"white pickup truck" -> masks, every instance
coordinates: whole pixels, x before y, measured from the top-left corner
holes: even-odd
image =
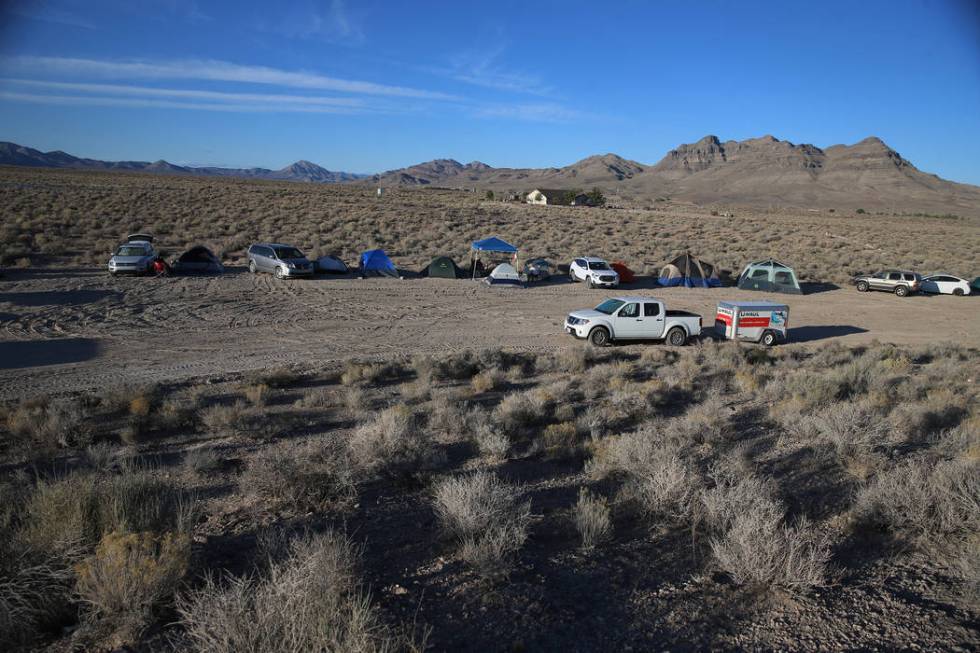
[[[594,346],[604,346],[618,340],[643,340],[662,339],[674,346],[683,346],[690,338],[700,336],[702,329],[702,318],[698,315],[684,311],[668,311],[663,301],[655,298],[635,296],[624,296],[606,299],[594,309],[574,311],[567,316],[564,325],[565,332],[579,338],[587,338]]]

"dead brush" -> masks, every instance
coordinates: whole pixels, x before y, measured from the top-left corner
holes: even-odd
[[[217,404],[201,410],[199,414],[199,420],[202,427],[207,433],[216,436],[227,436],[239,434],[245,425],[246,407],[244,402],[238,401],[231,404]]]
[[[424,429],[418,416],[410,407],[403,405],[394,405],[380,412],[374,419],[359,426],[350,437],[348,445],[352,461],[364,474],[402,476],[433,469],[444,462],[445,454],[435,443],[428,430]]]
[[[37,452],[50,452],[61,448],[85,446],[91,442],[93,430],[81,405],[76,401],[69,399],[42,399],[22,402],[7,416],[7,427],[13,436],[18,439],[22,446],[35,447]]]
[[[585,488],[580,488],[577,502],[573,510],[573,521],[581,539],[581,547],[583,551],[592,551],[596,546],[609,538],[612,530],[611,511],[605,498],[594,496]]]
[[[282,443],[265,448],[248,460],[246,468],[239,481],[240,488],[244,493],[257,499],[266,505],[283,506],[298,510],[312,510],[343,507],[354,495],[356,487],[356,471],[344,444],[334,439],[323,437],[306,441],[298,446]]]
[[[505,571],[511,558],[523,545],[527,537],[527,529],[530,518],[530,502],[522,500],[523,488],[505,483],[489,472],[478,472],[470,475],[452,477],[439,482],[434,489],[434,509],[443,527],[458,542],[461,557],[487,576]]]

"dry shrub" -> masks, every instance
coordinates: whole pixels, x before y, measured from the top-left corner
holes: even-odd
[[[184,465],[193,473],[199,475],[203,475],[220,469],[223,463],[223,459],[216,449],[212,447],[199,447],[188,451],[184,454]]]
[[[128,406],[129,413],[133,416],[145,418],[149,416],[152,408],[152,396],[141,394],[131,399]]]
[[[833,447],[843,467],[858,478],[866,478],[872,469],[880,465],[882,456],[875,451],[885,448],[891,441],[892,430],[889,422],[875,410],[862,403],[843,402],[831,406],[812,416],[812,423],[818,434],[828,441]]]
[[[296,383],[300,380],[301,376],[298,372],[288,367],[281,367],[259,375],[256,379],[256,385],[265,385],[271,388],[282,388],[287,387]]]
[[[661,434],[652,429],[646,429],[641,431],[606,440],[587,464],[586,469],[595,478],[603,478],[610,475],[620,475],[626,478],[620,494],[622,498],[634,504],[640,512],[651,518],[671,520],[684,520],[692,515],[700,484],[698,476],[681,457],[677,447],[662,439]]]
[[[104,536],[93,553],[75,566],[77,592],[82,600],[101,618],[117,622],[123,619],[144,619],[157,607],[170,599],[187,570],[190,554],[190,538],[185,534],[168,533],[158,536],[147,532],[127,533],[111,532]]]
[[[350,419],[357,421],[361,421],[367,417],[369,413],[369,406],[366,394],[362,388],[356,387],[351,387],[346,390],[343,397],[345,410]]]
[[[19,554],[0,546],[0,629],[0,646],[5,650],[15,650],[34,642],[41,631],[54,628],[68,616],[70,583],[73,576],[70,570],[56,560],[32,561],[29,556]]]
[[[403,369],[399,364],[370,362],[352,362],[348,363],[341,376],[341,383],[346,386],[375,384],[383,380],[393,378],[403,373]]]
[[[857,495],[853,509],[854,515],[859,523],[875,528],[885,529],[897,537],[925,547],[953,545],[976,536],[980,531],[980,522],[976,519],[980,511],[980,463],[968,460],[944,461],[933,463],[913,459],[875,477]]]
[[[668,436],[676,439],[682,443],[703,443],[714,444],[722,441],[732,435],[732,426],[731,411],[722,398],[716,396],[708,399],[692,407],[682,416],[669,421],[667,427]]]
[[[428,406],[428,429],[435,435],[447,441],[456,441],[462,438],[471,425],[479,421],[485,421],[486,416],[482,413],[476,413],[468,409],[467,403],[459,397],[450,393],[443,393],[436,396]]]
[[[548,425],[542,433],[541,440],[541,445],[548,454],[552,456],[567,456],[572,455],[578,450],[578,430],[575,423],[571,422],[563,422]]]
[[[118,448],[107,442],[100,442],[89,446],[84,450],[83,457],[86,465],[93,470],[99,472],[106,473],[114,469],[119,461]]]
[[[420,377],[424,374],[438,380],[467,380],[480,371],[480,363],[478,357],[470,349],[462,352],[448,355],[440,358],[419,359],[416,364],[416,369]]]
[[[444,529],[458,541],[461,557],[486,575],[505,571],[510,558],[522,547],[527,537],[527,529],[530,518],[530,501],[522,501],[523,488],[507,484],[492,473],[478,472],[470,475],[448,478],[436,485],[434,492],[434,508]]]
[[[581,546],[584,551],[592,551],[596,545],[609,538],[612,530],[611,511],[605,498],[593,496],[586,488],[580,488],[578,499],[573,511],[573,520],[582,541]]]
[[[294,407],[307,409],[327,407],[333,402],[333,395],[327,388],[319,387],[315,387],[307,390],[303,393],[301,397],[294,402]]]
[[[209,407],[200,412],[200,423],[209,434],[222,436],[227,435],[235,435],[241,431],[244,424],[246,407],[242,401],[226,405],[220,404]]]
[[[492,418],[493,422],[510,435],[519,435],[526,429],[543,421],[548,418],[548,398],[537,395],[532,391],[519,393],[513,393],[506,396],[494,410]]]
[[[79,402],[69,399],[45,400],[27,400],[15,408],[7,417],[7,427],[11,434],[39,453],[46,453],[59,448],[85,446],[91,442],[92,431],[86,420],[85,411]]]
[[[474,391],[478,393],[484,393],[504,388],[507,384],[507,379],[505,374],[496,369],[490,369],[482,372],[472,377],[471,384]]]
[[[739,516],[753,511],[766,522],[781,520],[785,511],[784,507],[774,496],[772,483],[751,475],[737,477],[733,474],[715,470],[712,476],[715,483],[713,487],[702,492],[700,498],[700,517],[707,531],[716,536],[722,536],[732,528]]]
[[[481,456],[490,461],[498,462],[506,459],[510,448],[510,441],[506,434],[494,428],[493,425],[485,421],[480,421],[476,425],[473,431],[473,435],[474,441]]]
[[[345,446],[335,440],[324,437],[307,441],[298,446],[282,443],[264,449],[251,458],[239,482],[242,491],[259,499],[262,503],[277,506],[286,506],[299,510],[309,510],[340,506],[355,495],[354,471]]]
[[[791,591],[803,591],[826,584],[826,569],[830,556],[830,539],[825,533],[814,530],[805,519],[794,527],[787,526],[766,511],[753,509],[736,516],[726,534],[711,539],[711,549],[715,562],[737,584],[768,590],[779,588]]]
[[[580,373],[585,371],[596,361],[596,350],[590,346],[585,344],[562,349],[545,359],[543,367],[545,371],[568,373]]]
[[[428,431],[422,428],[418,416],[410,407],[403,405],[394,405],[380,412],[375,419],[360,426],[353,433],[348,443],[353,463],[367,475],[387,474],[394,476],[401,476],[434,468],[444,460],[445,454],[437,448]]]
[[[382,622],[368,595],[359,588],[356,569],[360,552],[346,536],[329,531],[320,535],[310,536],[291,542],[287,559],[272,561],[266,573],[260,576],[206,578],[202,588],[178,598],[177,604],[180,621],[186,632],[186,648],[209,653],[277,653],[281,651],[354,651],[362,652],[389,651],[408,647],[410,643],[401,641]]]
[[[270,386],[264,383],[258,383],[247,387],[243,393],[245,397],[253,406],[260,407],[265,406],[268,400],[270,392]]]

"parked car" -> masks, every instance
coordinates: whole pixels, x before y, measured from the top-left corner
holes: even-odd
[[[603,259],[596,257],[581,257],[573,260],[569,268],[569,275],[572,282],[583,281],[587,282],[590,288],[600,287],[611,288],[617,287],[620,281],[618,273]]]
[[[720,301],[717,306],[715,322],[715,333],[723,339],[738,340],[745,340],[771,346],[787,338],[789,311],[789,306],[768,301]]]
[[[861,293],[870,290],[877,290],[891,292],[900,297],[904,297],[919,290],[921,279],[920,275],[913,272],[897,270],[884,270],[871,275],[860,275],[852,278],[852,282]]]
[[[258,243],[250,246],[248,251],[249,269],[250,273],[267,272],[273,273],[278,279],[312,276],[314,272],[313,265],[298,248],[290,245],[269,243]]]
[[[528,261],[524,267],[524,272],[529,281],[534,281],[543,280],[551,277],[553,273],[554,269],[551,263],[545,259],[541,258],[536,258]]]
[[[946,274],[936,274],[924,277],[921,281],[920,288],[922,292],[937,294],[948,294],[962,296],[971,294],[970,282],[961,278]]]
[[[127,241],[119,246],[108,261],[108,270],[111,276],[124,273],[137,274],[145,274],[149,272],[152,262],[158,257],[152,245],[153,236],[148,234],[132,234],[127,237]]]
[[[567,316],[564,325],[564,330],[575,337],[588,339],[593,345],[604,346],[619,340],[639,340],[662,339],[674,346],[683,346],[690,338],[700,336],[702,329],[702,316],[684,311],[668,310],[662,300],[649,297],[626,296],[606,299],[594,309],[574,311]]]

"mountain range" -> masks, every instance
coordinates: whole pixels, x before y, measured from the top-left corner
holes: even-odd
[[[8,142],[0,142],[0,165],[79,169],[132,171],[162,174],[231,177],[316,183],[337,183],[355,181],[366,176],[352,173],[331,171],[309,161],[301,160],[279,170],[259,168],[248,168],[196,167],[175,165],[163,160],[152,162],[130,161],[110,162],[76,157],[61,151],[45,152]]]
[[[708,136],[690,144],[683,144],[669,152],[652,166],[609,154],[592,156],[564,167],[536,168],[496,168],[478,161],[464,164],[452,159],[439,159],[373,175],[333,172],[303,160],[279,170],[176,166],[167,162],[109,162],[78,158],[59,151],[46,153],[11,143],[0,143],[0,165],[109,170],[127,170],[152,173],[236,177],[318,183],[346,183],[390,187],[439,187],[492,190],[506,194],[525,193],[535,188],[582,189],[600,188],[611,198],[640,202],[662,198],[698,204],[765,207],[828,208],[879,210],[902,213],[920,212],[980,215],[980,187],[948,181],[920,170],[877,137],[870,137],[852,145],[834,145],[824,149],[808,144],[796,144],[770,136],[737,141]]]

